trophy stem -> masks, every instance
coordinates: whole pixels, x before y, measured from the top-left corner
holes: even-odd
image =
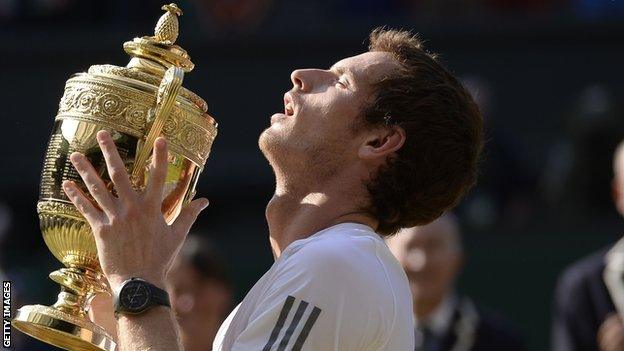
[[[86,317],[88,309],[87,300],[86,296],[75,292],[68,289],[64,287],[62,287],[57,300],[53,307],[59,310],[77,317]]]
[[[58,296],[57,302],[53,306],[62,311],[78,317],[86,317],[90,306],[89,304],[95,295],[103,292],[110,293],[110,289],[103,275],[90,269],[72,265],[67,268],[63,268],[53,272],[49,276],[51,279],[61,285],[61,291]]]

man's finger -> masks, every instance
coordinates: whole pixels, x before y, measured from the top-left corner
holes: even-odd
[[[105,213],[109,214],[113,213],[115,208],[114,199],[112,195],[87,158],[82,153],[75,152],[70,155],[70,160],[77,171],[79,173],[89,192],[104,211]]]
[[[66,180],[62,185],[63,189],[69,198],[76,207],[80,213],[84,216],[92,227],[96,223],[102,220],[103,212],[95,207],[88,197],[79,189],[75,182]]]
[[[146,188],[146,197],[148,200],[158,204],[159,210],[162,200],[164,184],[166,179],[168,167],[168,160],[167,143],[164,137],[160,137],[155,140],[154,145],[151,165],[150,168],[150,172],[149,181]]]
[[[206,208],[209,204],[208,200],[204,198],[200,198],[193,201],[182,209],[181,213],[172,225],[174,233],[179,235],[184,236],[188,233],[191,227],[196,220],[200,212]]]
[[[128,173],[111,136],[109,132],[105,130],[102,130],[97,133],[97,139],[105,159],[109,176],[114,184],[118,195],[123,200],[128,200],[133,199],[136,194],[132,187]]]

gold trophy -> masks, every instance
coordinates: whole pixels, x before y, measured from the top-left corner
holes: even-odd
[[[69,155],[76,151],[84,153],[107,184],[110,190],[114,191],[95,134],[100,130],[109,130],[136,188],[141,190],[148,178],[150,158],[154,140],[160,135],[165,135],[169,145],[168,166],[162,210],[167,222],[171,223],[178,215],[182,206],[194,197],[196,183],[210,152],[212,143],[217,133],[217,122],[207,114],[207,103],[197,95],[181,86],[184,73],[192,70],[194,66],[185,50],[174,44],[178,36],[178,17],[183,13],[174,3],[161,8],[166,11],[157,22],[154,36],[137,38],[124,44],[124,50],[132,57],[127,66],[94,65],[85,73],[77,73],[67,80],[45,156],[37,208],[44,240],[49,249],[66,267],[49,274],[50,279],[61,285],[61,291],[55,304],[51,306],[33,305],[19,308],[13,321],[13,326],[32,337],[67,350],[114,350],[116,345],[112,337],[102,328],[89,320],[88,313],[90,302],[96,294],[111,292],[99,265],[95,242],[89,225],[67,197],[61,187],[63,180],[72,179],[88,193],[78,174],[69,161]]]

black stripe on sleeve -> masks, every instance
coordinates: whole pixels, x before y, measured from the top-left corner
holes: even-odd
[[[291,296],[288,296],[280,312],[277,322],[272,331],[269,339],[267,343],[262,350],[265,351],[269,351],[273,345],[276,341],[279,334],[285,323],[287,317],[294,303],[295,298]]]
[[[312,328],[316,322],[321,312],[321,309],[315,306],[308,318],[299,336],[296,340],[293,346],[292,351],[300,351],[302,348]]]
[[[301,301],[298,307],[291,323],[281,341],[277,350],[278,351],[284,351],[286,348],[294,331],[299,323],[308,305],[307,301]]]

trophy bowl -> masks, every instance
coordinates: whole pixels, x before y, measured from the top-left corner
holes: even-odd
[[[124,49],[132,57],[127,66],[94,65],[85,73],[77,73],[67,80],[45,155],[37,207],[43,239],[51,252],[65,266],[48,276],[62,287],[57,300],[52,306],[35,305],[25,306],[18,310],[12,324],[19,330],[42,341],[67,350],[115,350],[115,339],[101,327],[91,321],[88,316],[90,302],[96,294],[112,293],[99,265],[95,242],[90,226],[64,193],[61,186],[63,180],[74,180],[86,194],[90,194],[68,158],[75,151],[86,155],[113,194],[115,190],[107,173],[105,161],[96,139],[98,130],[109,130],[136,189],[143,189],[149,176],[149,164],[154,140],[161,135],[167,139],[169,147],[168,168],[162,205],[162,212],[168,224],[175,219],[183,206],[194,197],[196,183],[210,152],[217,130],[217,123],[207,112],[207,103],[192,92],[181,86],[185,72],[191,71],[194,66],[186,52],[174,43],[178,35],[178,18],[183,12],[174,4],[162,6],[165,11],[157,23],[154,36],[137,38],[124,44]]]

